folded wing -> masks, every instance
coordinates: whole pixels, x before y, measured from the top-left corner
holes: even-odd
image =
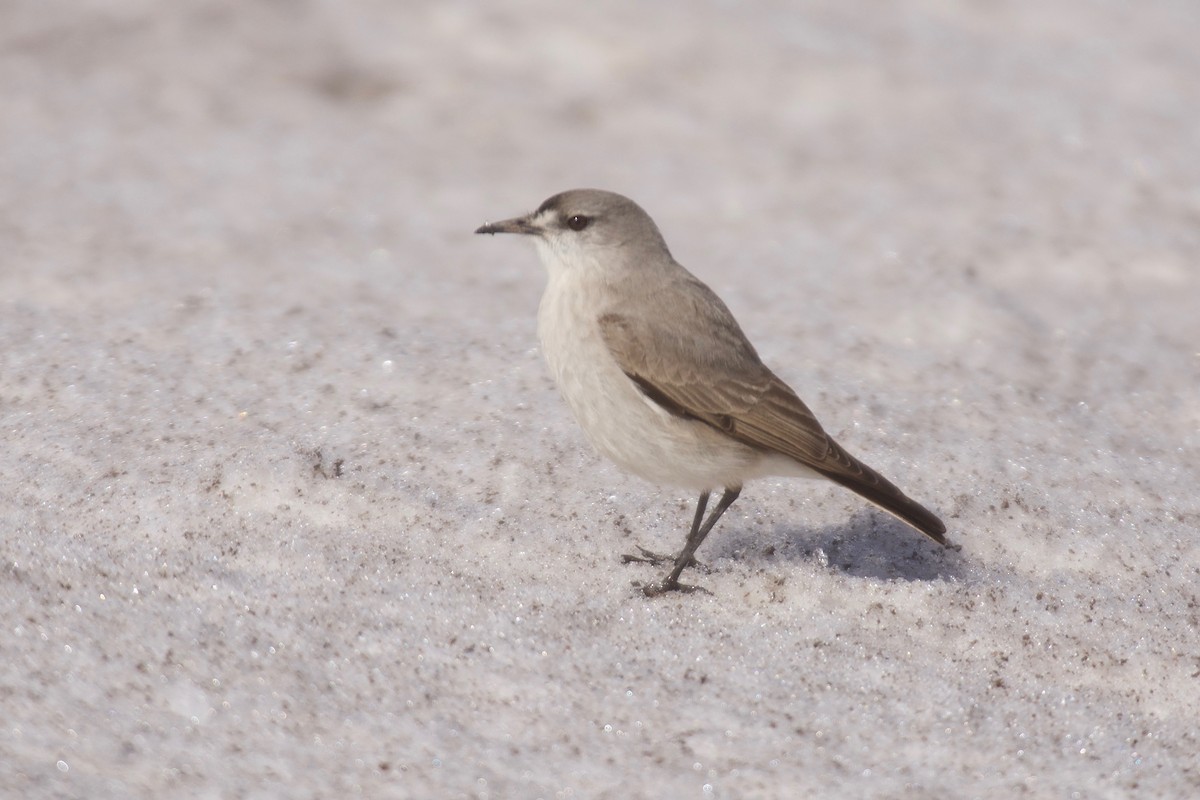
[[[707,423],[752,448],[783,454],[864,497],[947,547],[944,523],[871,468],[849,454],[828,435],[798,396],[763,364],[724,304],[698,280],[684,293],[671,293],[674,298],[684,297],[686,306],[644,321],[617,313],[607,313],[599,318],[600,333],[615,361],[649,398],[673,414]],[[703,343],[688,331],[704,330]]]

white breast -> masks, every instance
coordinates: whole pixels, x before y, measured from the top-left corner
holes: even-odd
[[[558,387],[594,449],[629,471],[655,483],[705,490],[741,485],[745,480],[770,474],[810,474],[799,465],[780,456],[766,456],[733,440],[705,424],[675,416],[647,398],[619,367],[601,338],[598,319],[606,310],[618,310],[603,284],[591,277],[587,269],[550,269],[550,279],[539,308],[538,327],[543,353]]]

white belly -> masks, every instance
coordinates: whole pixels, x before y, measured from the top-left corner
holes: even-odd
[[[673,415],[646,397],[619,367],[600,336],[597,305],[580,302],[587,295],[577,286],[567,287],[568,277],[552,275],[539,309],[538,327],[543,353],[559,389],[594,449],[625,469],[655,483],[701,490],[740,486],[747,480],[768,475],[817,476],[791,459],[754,450],[735,441],[706,424]]]

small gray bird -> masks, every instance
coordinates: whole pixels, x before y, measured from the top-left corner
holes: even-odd
[[[701,492],[685,547],[673,559],[642,550],[642,556],[626,556],[626,561],[674,562],[664,579],[642,587],[646,595],[696,588],[678,582],[683,569],[695,564],[694,553],[748,480],[769,476],[826,478],[852,490],[948,548],[944,523],[879,474],[848,453],[824,431],[810,410],[786,384],[765,366],[724,303],[704,284],[674,260],[657,226],[646,212],[630,199],[608,191],[578,189],[554,195],[531,214],[478,227],[479,234],[514,233],[531,236],[550,277],[537,314],[542,351],[562,394],[595,449],[625,469],[655,483],[689,488]],[[725,490],[707,520],[704,515],[712,489]]]

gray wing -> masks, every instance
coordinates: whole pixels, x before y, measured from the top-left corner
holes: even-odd
[[[684,312],[704,316],[676,329],[665,321],[681,319],[676,315],[664,313],[652,318],[639,320],[617,313],[604,314],[599,320],[602,338],[619,366],[650,398],[673,413],[705,422],[755,449],[782,453],[817,471],[853,471],[853,464],[820,425],[809,408],[764,365],[727,310],[699,305]],[[703,337],[688,334],[693,331],[703,331]]]
[[[945,527],[937,517],[906,496],[878,473],[849,454],[828,435],[798,396],[763,364],[727,308],[706,286],[695,280],[682,296],[672,292],[673,306],[650,318],[636,318],[618,313],[607,313],[598,318],[602,338],[617,363],[648,397],[672,413],[706,423],[754,449],[783,454],[872,501],[943,544]]]

